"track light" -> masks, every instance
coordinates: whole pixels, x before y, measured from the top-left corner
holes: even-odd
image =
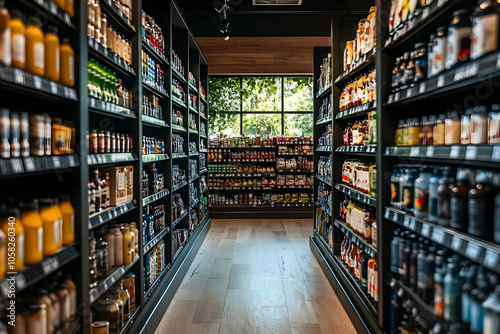
[[[230,37],[228,33],[226,33],[228,32],[224,33],[224,40],[227,41],[231,38]]]
[[[223,34],[228,32],[228,30],[230,23],[227,19],[225,19],[221,22],[220,29],[221,33],[223,33]]]

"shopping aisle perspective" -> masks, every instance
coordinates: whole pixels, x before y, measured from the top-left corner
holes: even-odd
[[[265,219],[231,220],[213,219],[210,231],[190,267],[181,285],[158,327],[156,333],[240,333],[315,333],[344,334],[355,333],[354,328],[309,247],[309,237],[312,231],[312,224],[311,220],[291,219]]]

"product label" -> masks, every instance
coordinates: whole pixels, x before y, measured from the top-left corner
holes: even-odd
[[[500,143],[500,117],[496,115],[494,117],[490,116],[488,122],[489,122],[488,131],[488,143]]]
[[[486,199],[479,200],[472,197],[469,201],[469,224],[468,229],[469,233],[479,236],[482,236],[487,226],[486,221],[486,217],[485,212],[488,212],[486,204]]]
[[[37,68],[44,68],[44,44],[42,43],[36,43],[34,46],[34,66]]]
[[[119,172],[118,175],[117,190],[122,191],[125,189],[125,173],[121,172]]]
[[[74,58],[75,57],[71,56],[69,58],[69,76],[71,80],[74,80],[75,78],[75,73]]]
[[[414,207],[417,210],[423,212],[427,212],[428,204],[428,193],[427,189],[417,188],[415,188],[415,192]]]
[[[16,34],[12,36],[12,61],[21,63],[25,64],[25,38],[24,34]]]
[[[43,251],[43,228],[41,227],[39,228],[38,228],[36,232],[37,236],[37,244],[36,246],[37,250],[39,253]]]
[[[447,44],[447,39],[445,36],[438,38],[436,38],[435,42],[436,44],[433,50],[435,51],[434,54],[434,73],[438,73],[445,69],[446,54]]]
[[[465,226],[466,220],[467,219],[466,214],[467,202],[465,198],[457,197],[456,196],[451,198],[450,203],[450,218],[451,220],[452,226],[456,228]]]
[[[56,244],[59,243],[62,238],[62,219],[59,219],[55,221],[54,226],[54,241]]]
[[[443,287],[442,283],[436,283],[434,287],[434,292],[435,290],[434,297],[434,313],[437,317],[442,318],[444,310],[443,288]]]
[[[411,186],[403,186],[402,189],[403,207],[407,208],[408,209],[413,208],[413,195],[414,189],[413,185],[409,185]]]
[[[495,13],[478,17],[474,17],[472,24],[471,58],[476,59],[484,55],[497,49],[498,36],[499,16]]]
[[[487,123],[486,118],[481,115],[472,115],[471,119],[470,136],[470,142],[473,144],[481,144],[486,143],[487,131]]]
[[[447,44],[448,46],[446,64],[446,68],[450,68],[459,62],[463,62],[469,60],[470,48],[470,38],[472,29],[471,27],[451,28],[451,26],[448,30],[448,35]]]

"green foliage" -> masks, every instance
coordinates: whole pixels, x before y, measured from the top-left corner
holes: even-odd
[[[225,129],[234,127],[234,121],[236,117],[236,112],[240,110],[240,95],[241,97],[240,80],[238,77],[209,77],[209,92],[210,96],[209,111],[209,116],[210,120],[209,125],[209,133],[214,134],[225,130]],[[239,135],[239,128],[235,133]]]
[[[243,111],[281,111],[281,77],[243,77],[243,88],[242,92],[243,100]]]
[[[253,135],[259,135],[263,136],[265,135],[276,136],[281,134],[281,114],[244,114],[242,124],[243,122],[243,133]]]
[[[304,135],[304,136],[313,134],[313,114],[309,113],[303,113],[299,114],[285,114],[284,119],[284,136],[299,136]]]
[[[292,77],[288,78],[284,78],[284,111],[313,111],[313,86],[312,77]]]

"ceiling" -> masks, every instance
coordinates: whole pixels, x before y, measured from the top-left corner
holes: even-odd
[[[332,18],[349,19],[350,14],[358,14],[367,15],[369,7],[374,1],[360,0],[303,0],[300,6],[294,5],[290,6],[278,5],[254,6],[252,0],[229,0],[233,9],[229,15],[230,24],[229,29],[230,36],[248,37],[311,36],[330,36]],[[176,0],[179,9],[196,37],[221,37],[219,29],[220,21],[218,14],[213,7],[218,3],[223,4],[223,0]]]

